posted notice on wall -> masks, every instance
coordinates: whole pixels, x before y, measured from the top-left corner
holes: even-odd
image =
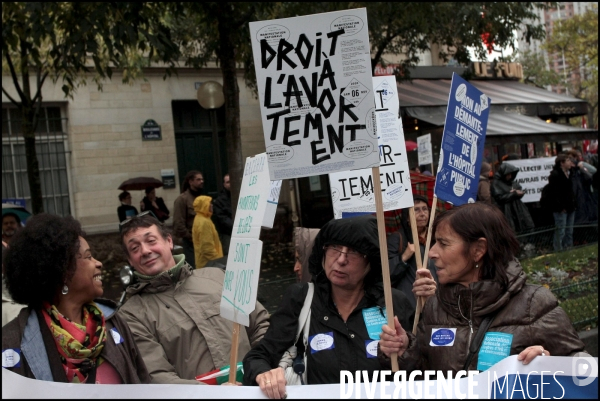
[[[375,92],[375,104],[376,132],[378,140],[380,164],[380,178],[384,211],[400,209],[413,206],[412,192],[402,122],[398,117],[399,113],[399,102],[395,76],[373,77],[373,85]],[[335,218],[342,218],[343,212],[376,212],[373,188],[372,169],[361,169],[330,174],[329,178]]]
[[[429,165],[433,163],[433,155],[431,141],[431,134],[427,134],[417,138],[418,162],[419,165]]]
[[[250,29],[266,149],[271,176],[271,180],[312,176],[347,170],[377,166],[379,162],[373,115],[373,90],[371,78],[371,61],[366,8],[250,23]]]
[[[457,206],[467,203],[475,202],[478,188],[478,184],[491,101],[489,97],[459,76],[453,73],[440,154],[438,169],[434,193],[438,198]]]
[[[522,185],[521,186],[525,194],[521,200],[523,203],[536,202],[540,201],[543,188],[548,184],[548,179],[555,162],[555,157],[546,157],[544,158],[513,160],[505,162],[520,168],[515,181]]]
[[[258,286],[262,251],[262,241],[250,238],[239,238],[233,237],[231,241],[221,299],[220,308],[220,312],[221,316],[227,319],[241,324],[247,327],[249,326],[249,315],[254,311],[256,304]]]

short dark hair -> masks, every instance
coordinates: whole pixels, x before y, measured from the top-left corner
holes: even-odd
[[[160,221],[153,216],[149,214],[141,216],[135,216],[125,221],[120,227],[121,231],[120,233],[121,245],[123,250],[127,256],[129,255],[127,247],[124,241],[124,239],[127,234],[140,228],[148,228],[154,225],[157,227],[159,233],[164,240],[168,239],[171,235],[170,233]]]
[[[188,172],[184,178],[182,185],[181,191],[182,193],[186,191],[190,188],[189,181],[193,179],[196,175],[200,174],[203,175],[203,173],[197,170],[192,170]]]
[[[15,213],[11,212],[8,212],[2,215],[2,223],[6,217],[11,216],[15,218],[17,223],[17,224],[21,224],[21,220],[19,216]]]
[[[156,188],[152,186],[149,186],[145,188],[145,191],[146,195],[153,191]]]
[[[413,195],[413,199],[414,203],[419,202],[417,201],[423,202],[428,205],[428,208],[430,208],[429,206],[429,202],[427,197],[422,195]]]
[[[569,160],[569,156],[563,153],[562,153],[558,155],[555,160],[555,168],[560,168],[562,163],[564,163],[568,158]]]
[[[504,215],[497,207],[480,202],[455,207],[443,212],[436,219],[433,225],[432,235],[434,235],[438,227],[442,224],[448,224],[466,243],[464,251],[466,256],[469,249],[468,245],[474,243],[480,238],[485,238],[487,242],[487,249],[482,260],[482,279],[490,279],[498,282],[505,286],[509,283],[506,271],[508,265],[518,254],[520,246],[513,231],[510,227]]]
[[[127,191],[123,191],[118,197],[120,201],[123,201],[126,197],[130,196],[130,193]]]
[[[7,288],[15,302],[39,309],[44,301],[52,303],[55,297],[66,282],[73,277],[76,267],[76,259],[80,246],[79,237],[85,237],[84,233],[79,222],[70,216],[64,217],[43,213],[30,217],[25,227],[17,232],[13,238],[4,260]]]

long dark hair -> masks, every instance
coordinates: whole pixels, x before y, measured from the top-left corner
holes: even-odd
[[[202,176],[202,172],[195,170],[190,170],[186,175],[183,181],[181,189],[181,193],[187,191],[190,187],[189,181],[193,179],[196,175],[201,174]]]
[[[509,283],[506,271],[508,265],[518,254],[520,246],[513,231],[510,227],[504,215],[497,207],[480,202],[455,207],[442,213],[434,221],[433,230],[433,236],[440,224],[448,224],[466,243],[464,251],[466,256],[469,250],[469,245],[481,238],[487,239],[487,249],[482,259],[482,278],[496,281],[505,286]]]

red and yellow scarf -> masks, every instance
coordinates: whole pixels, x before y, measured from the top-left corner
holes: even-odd
[[[55,306],[45,302],[43,306],[42,313],[55,341],[69,383],[84,383],[93,367],[97,367],[104,361],[100,356],[106,342],[105,319],[100,309],[93,303],[83,305],[83,320],[81,325],[73,322],[64,317]]]

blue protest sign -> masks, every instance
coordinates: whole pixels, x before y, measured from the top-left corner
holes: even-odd
[[[480,169],[482,158],[491,100],[483,93],[456,74],[453,74],[440,153],[439,164],[434,193],[440,199],[457,206],[467,203],[475,202],[477,193]]]

